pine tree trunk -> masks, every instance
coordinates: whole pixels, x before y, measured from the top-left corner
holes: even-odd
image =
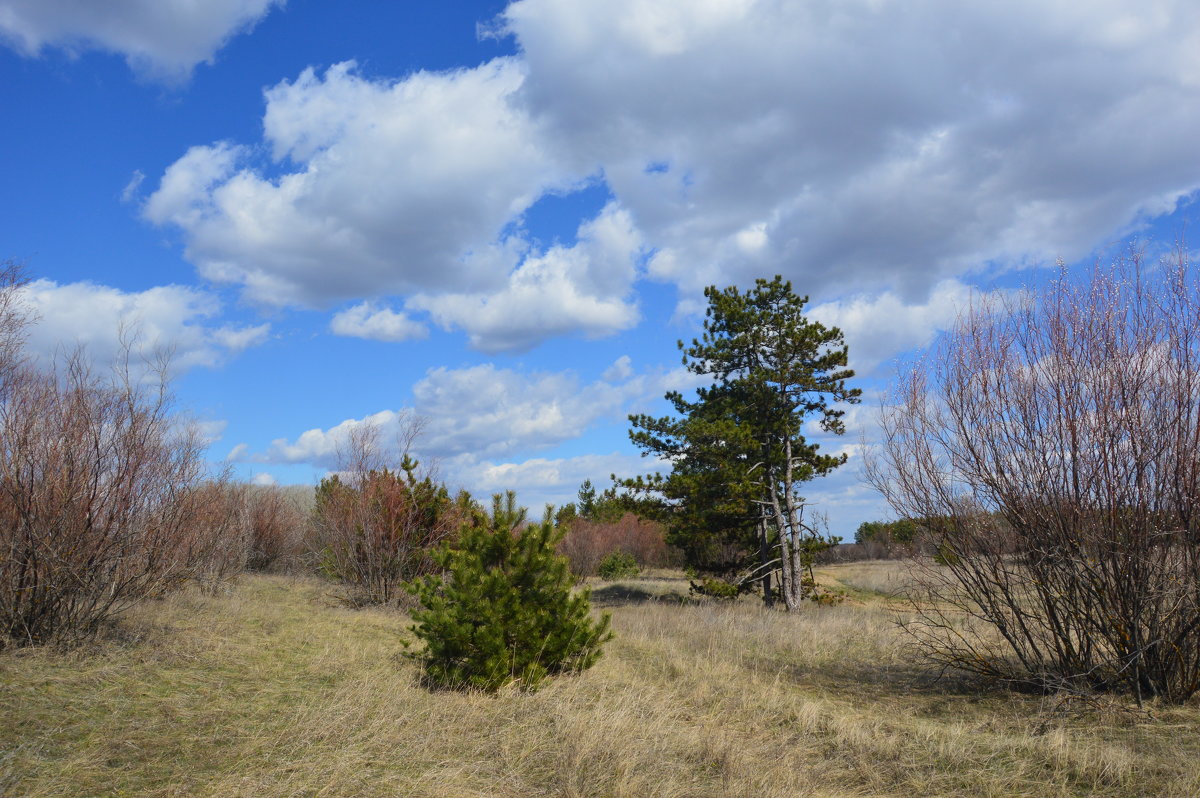
[[[759,542],[760,566],[763,591],[764,606],[774,607],[776,597],[772,586],[771,571],[768,567],[771,557],[771,549],[769,537],[769,525],[764,514],[759,520]]]
[[[771,493],[771,506],[779,535],[780,581],[780,593],[786,610],[791,612],[799,609],[801,588],[795,563],[796,559],[791,532],[778,496],[772,488]]]
[[[771,505],[779,535],[782,596],[786,610],[790,612],[798,611],[803,603],[805,595],[801,554],[797,549],[799,525],[798,513],[793,494],[793,467],[791,442],[788,438],[785,442],[785,470],[780,491],[776,489],[774,479],[770,479]],[[783,502],[780,501],[779,492],[783,492]]]

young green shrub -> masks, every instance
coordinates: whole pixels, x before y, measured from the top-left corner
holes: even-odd
[[[641,572],[636,560],[632,555],[623,551],[612,551],[600,561],[598,568],[598,575],[603,579],[611,581],[619,579],[635,577]]]
[[[516,507],[514,492],[494,496],[492,514],[462,528],[456,548],[444,547],[433,555],[445,573],[426,577],[409,585],[423,607],[415,612],[412,630],[426,645],[424,667],[428,681],[436,686],[494,691],[514,683],[522,690],[534,691],[547,675],[579,672],[596,663],[602,644],[612,637],[607,613],[597,621],[591,617],[588,591],[572,593],[573,581],[565,558],[554,552],[563,531],[556,529],[549,514],[540,524],[525,524],[525,509]]]
[[[723,579],[709,576],[702,576],[699,581],[690,581],[690,592],[695,595],[724,600],[731,600],[737,598],[742,592],[740,586]]]

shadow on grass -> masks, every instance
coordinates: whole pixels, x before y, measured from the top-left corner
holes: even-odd
[[[621,583],[617,583],[594,589],[590,592],[590,599],[593,606],[602,607],[628,606],[652,603],[685,604],[693,601],[688,596],[672,593],[655,593],[636,586]]]
[[[907,696],[912,698],[921,697],[932,707],[943,705],[953,706],[956,702],[972,704],[992,699],[1038,696],[1044,692],[944,667],[916,656],[908,662],[875,663],[857,662],[824,663],[818,666],[806,666],[774,660],[759,661],[759,667],[772,668],[783,678],[797,685],[816,687],[834,694],[855,695],[865,698],[875,698]]]

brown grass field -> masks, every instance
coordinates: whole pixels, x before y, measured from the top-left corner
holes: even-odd
[[[408,619],[395,611],[338,609],[327,600],[328,586],[312,579],[247,575],[225,596],[182,595],[137,609],[106,639],[78,651],[24,650],[0,652],[0,794],[16,796],[923,796],[1200,796],[1200,706],[1135,708],[1120,700],[1077,701],[993,690],[955,680],[937,681],[909,648],[888,598],[908,584],[900,563],[856,563],[822,569],[822,580],[848,588],[848,603],[789,615],[765,611],[748,599],[732,604],[679,603],[686,581],[667,577],[594,584],[594,603],[612,612],[616,636],[595,668],[579,676],[559,678],[534,695],[432,692],[418,685],[419,665],[402,654]]]

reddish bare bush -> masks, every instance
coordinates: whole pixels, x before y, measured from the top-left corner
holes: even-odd
[[[304,537],[306,521],[298,506],[283,490],[273,486],[255,486],[247,489],[245,495],[245,522],[247,529],[247,551],[246,568],[250,570],[284,570],[296,567],[305,550]]]
[[[472,506],[464,496],[456,500],[429,474],[418,474],[418,464],[405,453],[400,456],[397,469],[388,468],[378,445],[376,430],[364,427],[353,434],[343,455],[341,472],[324,479],[317,488],[310,541],[323,572],[346,586],[341,598],[352,606],[403,603],[411,598],[404,588],[405,583],[437,569],[432,557],[433,549],[454,535],[467,518]],[[404,453],[420,429],[410,424],[407,438],[400,447]]]
[[[665,543],[665,529],[658,523],[641,519],[631,513],[626,513],[617,522],[607,523],[578,518],[571,520],[569,530],[558,546],[558,551],[568,558],[572,572],[578,576],[595,576],[601,561],[612,552],[623,552],[633,557],[641,568],[670,566],[678,562],[678,554]]]
[[[1200,286],[1183,251],[1154,271],[1135,254],[1094,271],[1089,282],[1076,286],[1064,275],[1040,296],[977,301],[961,318],[930,358],[904,375],[884,416],[885,441],[871,476],[901,516],[918,519],[935,545],[937,565],[926,569],[929,592],[911,629],[941,663],[998,678],[1049,688],[1081,686],[1181,702],[1200,690]],[[979,635],[964,631],[964,618],[984,623],[992,633]]]
[[[103,377],[91,371],[81,351],[43,369],[21,359],[21,344],[28,319],[19,302],[20,270],[10,264],[0,270],[0,645],[77,641],[94,633],[106,620],[140,599],[163,594],[203,574],[210,579],[227,576],[234,569],[214,566],[213,560],[237,549],[229,501],[213,502],[210,493],[227,490],[223,480],[207,483],[199,435],[173,415],[165,383],[166,363],[157,363],[157,382],[134,376],[128,357]]]
[[[225,475],[204,481],[182,495],[177,509],[181,516],[177,543],[190,566],[186,576],[206,592],[216,592],[247,568],[253,540],[251,532],[246,486],[232,481]]]
[[[210,566],[210,557],[222,552],[231,526],[222,509],[210,512],[211,521],[195,523],[200,510],[209,509],[199,436],[173,419],[166,391],[133,383],[127,369],[111,379],[94,376],[78,354],[64,362],[57,373],[24,365],[7,372],[0,414],[0,635],[19,643],[39,643],[54,639],[69,641],[92,635],[103,621],[140,599],[172,590]]]

